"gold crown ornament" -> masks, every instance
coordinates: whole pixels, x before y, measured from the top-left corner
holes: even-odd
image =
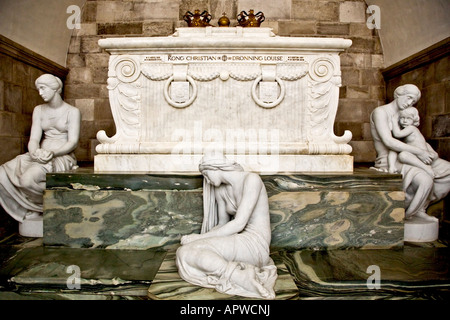
[[[206,10],[201,13],[200,14],[200,10],[196,9],[193,13],[189,11],[187,11],[183,18],[188,24],[188,27],[202,27],[211,26],[209,23],[211,19],[211,16]]]
[[[264,14],[260,11],[255,14],[253,9],[249,9],[249,13],[242,11],[241,12],[237,17],[238,22],[241,27],[260,27],[260,25],[265,19]]]
[[[229,27],[230,25],[230,19],[227,17],[225,12],[224,12],[222,17],[220,19],[219,17],[218,23],[219,27]]]

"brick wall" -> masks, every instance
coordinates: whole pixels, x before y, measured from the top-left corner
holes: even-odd
[[[115,128],[108,101],[108,91],[106,87],[108,59],[109,55],[98,46],[97,41],[102,38],[128,36],[167,36],[172,34],[176,28],[188,26],[182,19],[187,10],[192,11],[196,9],[205,10],[212,14],[212,24],[217,25],[217,20],[225,10],[232,23],[231,27],[236,25],[236,16],[239,10],[247,10],[263,11],[267,20],[261,26],[273,28],[274,33],[281,36],[300,36],[341,37],[353,40],[353,46],[341,55],[342,69],[342,83],[339,108],[334,132],[341,136],[345,130],[351,130],[353,134],[352,145],[356,162],[370,162],[374,160],[375,154],[371,139],[368,119],[371,111],[380,104],[384,103],[384,82],[380,72],[383,64],[383,57],[379,38],[375,30],[371,30],[366,27],[366,6],[363,0],[350,1],[334,0],[321,1],[285,0],[276,2],[259,0],[170,0],[166,1],[136,0],[103,1],[87,1],[82,13],[81,29],[73,35],[69,48],[67,66],[70,70],[66,81],[65,100],[82,110],[82,137],[76,153],[79,160],[92,161],[95,154],[96,134],[99,130],[105,130],[110,137],[115,134]]]

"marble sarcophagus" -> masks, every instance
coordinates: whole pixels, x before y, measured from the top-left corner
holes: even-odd
[[[281,37],[273,34],[270,28],[207,28],[178,28],[175,34],[169,37],[137,38],[112,38],[99,40],[99,45],[111,54],[109,63],[108,82],[110,104],[116,127],[116,134],[109,138],[104,131],[98,132],[95,162],[95,172],[104,171],[198,173],[197,165],[205,153],[219,152],[241,163],[246,170],[264,173],[287,172],[351,172],[353,168],[352,148],[348,143],[353,135],[348,130],[341,136],[335,136],[333,129],[337,111],[341,77],[339,53],[351,45],[351,40],[338,38]]]

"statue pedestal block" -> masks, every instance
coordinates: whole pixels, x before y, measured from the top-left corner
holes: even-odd
[[[23,222],[19,223],[19,233],[21,236],[28,237],[43,237],[43,216],[33,218],[24,220]]]
[[[178,245],[182,235],[200,233],[203,216],[203,177],[199,174],[123,173],[119,172],[97,173],[91,167],[65,173],[52,173],[47,175],[47,188],[44,195],[44,245],[90,248],[127,249],[171,248]],[[403,246],[404,197],[401,175],[388,174],[366,169],[356,169],[350,173],[320,173],[272,174],[260,175],[268,193],[272,233],[271,247],[279,249],[299,249],[390,248]]]
[[[439,221],[429,221],[419,217],[412,217],[411,219],[405,220],[404,231],[404,241],[415,242],[430,242],[434,241],[438,239],[439,231]]]

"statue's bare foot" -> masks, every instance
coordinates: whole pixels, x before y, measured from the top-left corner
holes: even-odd
[[[41,214],[38,212],[32,211],[28,211],[26,214],[25,218],[23,219],[28,220],[35,219],[41,217]]]
[[[259,293],[259,295],[265,299],[273,299],[275,295],[268,290],[258,281],[258,277],[256,273],[256,267],[249,265],[245,265],[244,269],[236,269],[234,273],[239,277],[240,281],[239,285],[245,289],[250,292]]]
[[[388,172],[388,170],[384,168],[371,167],[369,168],[380,172]]]

